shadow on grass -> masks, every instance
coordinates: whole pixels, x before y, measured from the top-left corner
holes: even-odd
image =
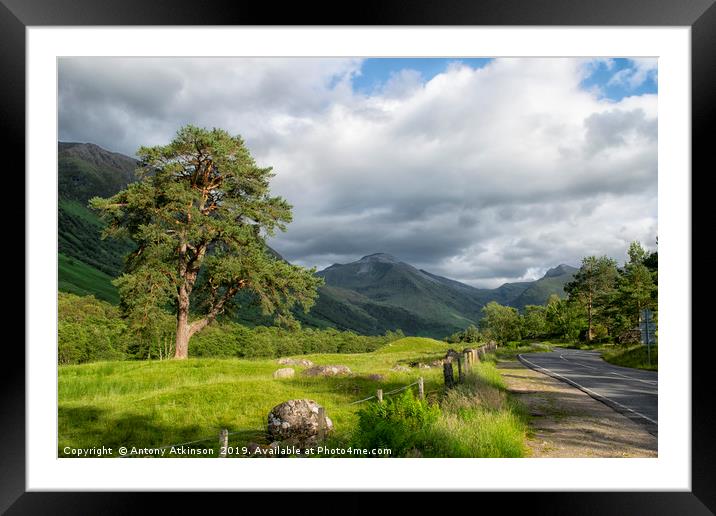
[[[160,422],[150,415],[134,413],[113,414],[105,410],[94,407],[60,407],[58,414],[60,434],[65,436],[58,446],[58,458],[75,457],[71,449],[111,448],[112,452],[107,456],[120,457],[119,447],[127,447],[129,456],[144,457],[156,456],[169,457],[182,457],[187,455],[172,454],[170,448],[162,455],[149,453],[141,449],[168,447],[172,445],[184,445],[185,449],[200,450],[214,450],[212,455],[199,455],[205,457],[218,457],[220,429],[226,428],[230,431],[229,442],[231,446],[244,446],[250,442],[260,442],[265,440],[265,432],[260,429],[249,429],[238,431],[232,431],[230,421],[222,421],[213,436],[198,425],[186,425],[182,426],[169,422]],[[132,454],[132,447],[141,450]]]

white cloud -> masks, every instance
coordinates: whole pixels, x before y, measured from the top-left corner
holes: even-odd
[[[182,122],[221,127],[243,135],[259,163],[275,167],[274,190],[294,204],[294,223],[271,244],[287,258],[301,264],[321,267],[375,252],[387,252],[430,271],[484,287],[531,276],[560,263],[576,264],[585,254],[607,254],[622,261],[629,242],[635,239],[652,246],[656,233],[656,95],[629,96],[616,103],[579,87],[591,65],[589,61],[572,59],[499,59],[478,70],[456,64],[424,84],[414,72],[399,72],[371,95],[353,93],[350,78],[359,72],[360,60],[291,59],[178,61],[104,63],[87,59],[62,62],[60,78],[61,139],[90,141],[128,153],[138,145],[166,143]],[[140,87],[120,77],[143,75]]]
[[[654,58],[633,58],[629,60],[632,67],[622,69],[615,73],[608,82],[609,85],[619,85],[627,87],[632,90],[637,88],[649,79],[657,80],[658,59]]]

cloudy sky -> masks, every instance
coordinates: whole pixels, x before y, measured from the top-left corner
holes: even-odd
[[[564,263],[578,266],[582,256],[606,254],[623,263],[627,246],[634,239],[653,249],[657,232],[657,64],[655,59],[415,59],[235,58],[64,58],[59,63],[59,140],[89,142],[132,156],[140,145],[166,144],[183,124],[222,128],[242,136],[260,166],[274,166],[273,192],[283,196],[294,206],[294,222],[270,244],[291,262],[321,269],[333,263],[344,263],[381,251],[426,270],[480,287],[494,287],[504,282],[540,277],[548,268]]]

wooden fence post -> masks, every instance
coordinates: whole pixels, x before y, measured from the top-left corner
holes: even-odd
[[[465,374],[462,355],[458,354],[457,360],[458,366],[458,383],[463,383]]]
[[[423,400],[425,399],[424,386],[424,381],[423,377],[419,377],[418,380],[418,387],[419,399]]]
[[[227,456],[228,446],[228,429],[221,429],[219,436],[219,457],[224,458]]]
[[[379,402],[382,402],[383,400],[383,390],[381,389],[377,389],[376,394],[376,396]]]
[[[318,410],[318,425],[317,440],[320,442],[325,439],[326,431],[326,425],[325,408],[319,405]]]
[[[451,361],[451,357],[446,357],[445,361],[443,365],[444,381],[446,387],[450,388],[454,385],[453,369]]]

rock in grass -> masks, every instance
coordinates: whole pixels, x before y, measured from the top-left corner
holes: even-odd
[[[382,374],[371,374],[367,376],[368,379],[374,381],[381,381],[385,380],[386,376]]]
[[[391,368],[391,371],[398,372],[409,372],[412,370],[408,367],[400,364],[398,364]]]
[[[293,368],[282,368],[277,370],[273,373],[273,377],[276,378],[290,378],[294,376],[295,372]]]
[[[296,365],[308,367],[311,367],[315,364],[311,360],[305,359],[283,358],[281,358],[276,361],[282,365]]]
[[[289,400],[274,407],[268,415],[268,434],[274,441],[292,445],[302,448],[313,445],[321,441],[321,436],[325,437],[327,433],[333,430],[333,423],[324,413],[321,417],[319,410],[321,406],[313,400],[302,399]]]
[[[347,366],[339,365],[326,365],[324,366],[315,366],[308,369],[304,371],[304,374],[308,376],[340,376],[349,375],[353,373]]]

